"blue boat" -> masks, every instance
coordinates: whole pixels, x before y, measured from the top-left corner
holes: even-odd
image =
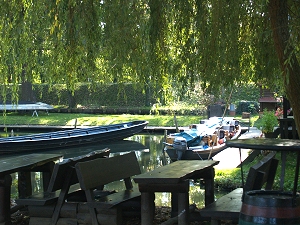
[[[190,125],[188,129],[178,133],[174,133],[167,136],[165,144],[165,150],[172,161],[181,160],[194,160],[209,159],[218,153],[226,148],[226,140],[237,139],[241,132],[241,128],[238,121],[231,117],[212,117],[207,120],[200,121],[200,124],[194,124]]]

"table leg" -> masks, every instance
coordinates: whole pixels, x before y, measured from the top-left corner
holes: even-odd
[[[189,223],[189,193],[185,192],[186,193],[178,193],[178,225],[188,225]]]
[[[300,153],[298,150],[297,155],[297,159],[296,166],[295,177],[294,181],[293,196],[295,200],[296,198],[297,190],[299,177],[299,173],[300,159]]]
[[[175,217],[177,216],[179,211],[178,210],[178,192],[171,192],[171,217]]]
[[[25,171],[20,171],[22,172],[18,172],[18,188],[19,196],[20,198],[24,198],[28,196],[32,195],[32,191],[31,176],[31,172]]]
[[[215,201],[214,190],[214,177],[215,173],[214,168],[211,168],[211,169],[207,175],[204,179],[205,185],[205,206],[209,205],[209,204],[214,202]]]
[[[0,223],[9,221],[10,219],[10,201],[11,189],[12,179],[10,175],[0,176]]]
[[[155,206],[154,199],[155,201],[155,196],[154,192],[141,192],[141,224],[144,225],[152,225],[153,223],[154,216],[155,212]]]
[[[285,176],[286,159],[286,153],[287,152],[283,151],[281,153],[281,158],[282,164],[281,169],[280,184],[280,190],[283,191],[284,187],[283,189]]]

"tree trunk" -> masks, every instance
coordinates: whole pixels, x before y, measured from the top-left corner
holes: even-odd
[[[68,91],[68,101],[69,107],[68,105],[69,109],[76,108],[76,100],[74,96],[71,91]]]
[[[287,44],[290,38],[288,15],[288,7],[287,0],[269,0],[269,12],[275,47],[278,57],[281,68],[284,81],[285,90],[289,101],[293,109],[293,113],[297,129],[299,136],[300,124],[300,105],[298,101],[300,94],[300,68],[299,63],[293,51],[293,46]]]
[[[32,84],[30,81],[27,81],[26,76],[26,65],[24,65],[23,68],[22,73],[22,77],[21,92],[20,99],[18,100],[25,102],[35,102],[36,100],[36,99],[33,93]]]

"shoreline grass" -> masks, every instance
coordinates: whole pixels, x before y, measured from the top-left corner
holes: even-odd
[[[148,126],[169,127],[175,127],[174,116],[172,115],[134,115],[130,114],[112,115],[107,115],[103,114],[99,115],[94,114],[72,113],[53,113],[39,112],[39,116],[32,116],[29,112],[25,113],[10,112],[0,118],[0,125],[31,125],[66,126],[73,126],[77,118],[77,126],[96,126],[113,124],[136,120],[145,120],[149,121]],[[194,123],[199,123],[201,119],[207,119],[203,116],[193,116],[189,115],[187,116],[177,115],[176,118],[178,126],[187,126]],[[254,117],[250,121],[254,121],[258,118]],[[241,119],[241,116],[236,116],[237,119]]]

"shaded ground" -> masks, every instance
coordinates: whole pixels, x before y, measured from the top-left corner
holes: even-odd
[[[170,207],[156,207],[156,209],[154,221],[153,225],[157,225],[161,224],[166,221],[170,218],[170,211],[171,211]],[[28,212],[26,211],[18,211],[12,215],[12,225],[28,225],[29,223],[29,219]],[[141,222],[140,218],[125,218],[124,221],[123,225],[139,225],[142,223]],[[206,221],[205,222],[201,221],[200,221],[198,222],[191,222],[190,225],[208,225],[211,223]],[[221,225],[232,225],[231,221],[223,221],[222,220]]]

